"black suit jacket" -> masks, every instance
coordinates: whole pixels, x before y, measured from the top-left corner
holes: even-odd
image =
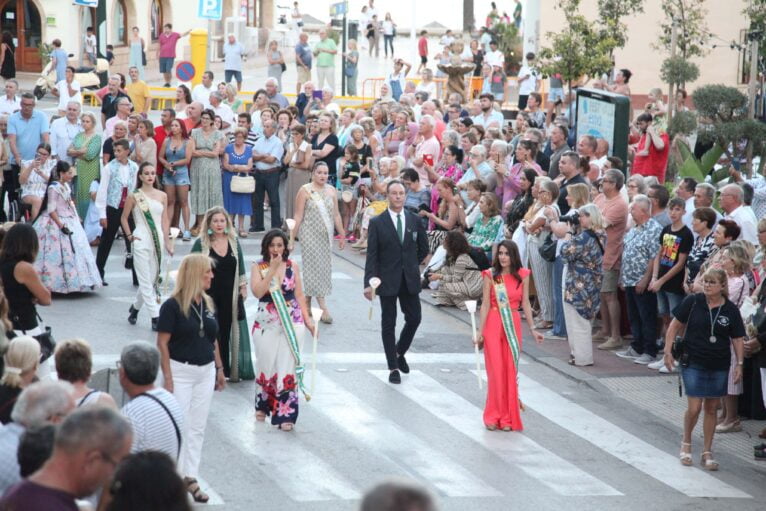
[[[398,296],[403,274],[409,294],[417,294],[421,291],[419,264],[428,256],[428,246],[425,228],[418,216],[403,210],[405,221],[404,243],[400,243],[395,226],[388,209],[371,220],[368,229],[367,254],[365,267],[364,286],[369,287],[369,278],[378,277],[382,282],[376,293],[380,296]]]

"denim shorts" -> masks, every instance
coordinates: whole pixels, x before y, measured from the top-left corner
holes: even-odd
[[[230,82],[232,78],[236,78],[235,79],[237,83],[241,83],[242,81],[242,75],[241,71],[233,70],[225,70],[225,79],[226,83]]]
[[[159,67],[161,73],[172,73],[174,62],[174,57],[159,57]]]
[[[657,292],[658,314],[661,316],[668,316],[672,314],[673,310],[683,301],[684,295],[663,291]]]
[[[692,363],[687,367],[681,367],[681,373],[685,391],[688,397],[703,398],[718,398],[727,395],[729,369],[725,369],[721,370],[705,368],[697,364]]]
[[[174,174],[166,170],[163,172],[162,181],[163,186],[182,186],[186,185],[189,186],[191,185],[188,168],[178,168]]]
[[[557,102],[563,102],[564,96],[564,88],[551,88],[548,95],[548,101],[549,101],[555,104]]]

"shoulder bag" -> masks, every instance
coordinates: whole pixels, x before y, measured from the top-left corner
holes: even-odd
[[[683,367],[687,367],[689,363],[689,357],[686,348],[686,343],[685,339],[688,328],[689,322],[697,300],[696,295],[692,295],[694,296],[691,309],[688,315],[685,330],[683,336],[676,336],[671,347],[671,354],[674,360],[679,361]]]
[[[547,236],[544,240],[542,244],[538,248],[540,256],[545,260],[549,262],[554,262],[556,258],[557,243],[558,241],[553,234],[549,232]]]
[[[180,430],[172,414],[164,403],[160,399],[155,396],[148,393],[148,392],[144,392],[135,397],[144,396],[150,398],[162,407],[167,414],[171,421],[174,427],[178,444],[178,451],[177,460],[180,456],[182,443],[182,438]]]
[[[255,185],[256,185],[254,177],[243,174],[238,174],[233,176],[231,181],[230,188],[233,193],[252,194],[255,190]]]

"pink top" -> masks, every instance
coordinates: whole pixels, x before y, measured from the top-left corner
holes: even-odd
[[[160,47],[159,56],[161,58],[176,58],[176,45],[177,41],[181,38],[180,34],[176,32],[171,32],[168,36],[163,32],[159,37],[159,43]]]
[[[435,136],[432,137],[418,144],[415,151],[414,159],[419,159],[427,154],[432,156],[434,164],[439,160],[441,145]],[[426,187],[432,186],[428,178],[428,174],[423,165],[418,167],[414,166],[420,177],[421,184]]]

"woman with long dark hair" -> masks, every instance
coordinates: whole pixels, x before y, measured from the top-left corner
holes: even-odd
[[[251,274],[251,291],[260,300],[252,329],[256,355],[256,421],[264,421],[270,414],[272,424],[284,431],[292,431],[298,416],[299,391],[305,393],[303,382],[303,365],[301,359],[301,348],[306,329],[313,335],[315,328],[307,307],[298,266],[289,257],[288,238],[284,232],[278,229],[272,229],[264,236],[261,246],[261,259],[253,267]]]
[[[2,34],[2,42],[0,45],[0,76],[5,79],[10,79],[15,78],[16,73],[15,56],[15,47],[12,34],[6,30]]]
[[[465,300],[478,300],[482,293],[482,278],[480,269],[470,256],[471,248],[464,234],[458,231],[449,231],[444,239],[443,246],[446,252],[445,264],[438,271],[429,275],[429,280],[438,282],[439,286],[432,296],[439,305],[455,306],[466,311]]]
[[[173,251],[169,236],[169,219],[166,194],[160,190],[155,166],[147,162],[141,164],[137,176],[135,189],[127,196],[121,217],[121,228],[132,245],[134,268],[139,284],[135,300],[129,309],[128,323],[136,324],[138,313],[144,304],[149,313],[153,331],[157,331],[159,318],[161,294],[160,289],[164,250],[172,257]],[[129,219],[132,217],[135,228],[131,230]]]
[[[183,120],[187,118],[186,109],[193,101],[190,89],[185,84],[180,84],[176,90],[176,101],[174,105],[174,109],[176,113],[176,119]]]
[[[156,451],[141,451],[126,457],[116,468],[110,488],[111,501],[107,507],[107,511],[131,511],[139,509],[143,511],[193,511],[186,497],[186,489],[184,483],[178,475],[175,462],[167,454]]]
[[[482,272],[483,282],[483,295],[480,318],[478,346],[484,349],[488,384],[487,397],[483,418],[486,428],[491,431],[500,428],[504,431],[521,431],[523,427],[520,413],[522,405],[518,393],[518,363],[522,345],[521,319],[518,310],[521,305],[535,341],[539,344],[544,340],[542,334],[535,330],[529,298],[529,278],[530,270],[522,267],[518,250],[515,243],[505,239],[499,245],[491,268]]]
[[[10,228],[5,235],[0,252],[0,280],[9,305],[9,311],[8,316],[12,323],[14,332],[17,336],[24,335],[34,336],[42,334],[43,330],[38,321],[39,317],[36,310],[36,305],[51,305],[51,292],[44,286],[34,265],[39,251],[39,243],[37,234],[30,224],[19,223]]]
[[[63,161],[59,161],[51,175],[50,181],[38,216],[32,225],[38,237],[40,250],[35,265],[44,286],[51,291],[63,294],[88,291],[101,287],[102,283],[95,260],[72,199],[70,184],[74,176],[74,167]]]

